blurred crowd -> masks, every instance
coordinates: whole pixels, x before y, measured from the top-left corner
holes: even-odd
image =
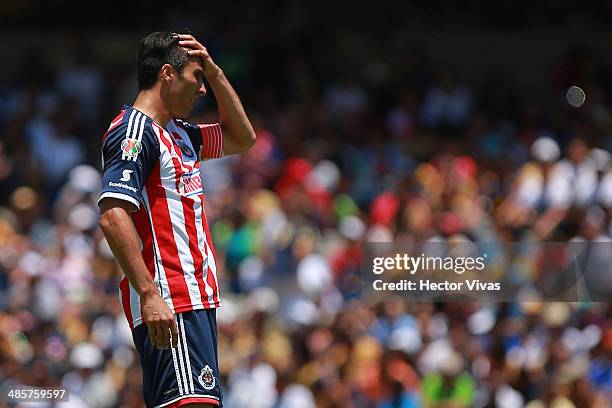
[[[612,302],[411,302],[401,298],[375,302],[359,296],[359,274],[364,266],[363,245],[369,242],[424,242],[432,239],[508,243],[540,241],[596,243],[609,267],[612,226],[612,113],[608,101],[610,68],[599,55],[572,49],[551,69],[549,93],[540,104],[521,98],[510,77],[495,72],[480,84],[465,84],[453,69],[430,63],[425,48],[412,47],[397,72],[374,86],[353,73],[327,77],[307,54],[287,53],[270,45],[268,66],[259,64],[231,40],[216,43],[214,56],[237,87],[257,131],[257,144],[247,153],[204,163],[202,172],[207,200],[206,209],[221,270],[223,306],[219,310],[219,353],[226,407],[232,408],[578,407],[609,407],[612,403]],[[122,103],[131,104],[136,90],[133,66],[111,67],[96,59],[84,38],[69,43],[71,52],[55,67],[41,50],[27,50],[13,79],[0,90],[0,387],[5,390],[20,384],[69,388],[71,407],[142,407],[141,373],[129,330],[118,301],[117,287],[121,273],[97,224],[100,181],[99,140]],[[579,83],[588,95],[582,108],[573,108],[565,100],[565,90]],[[214,122],[217,116],[210,96],[199,105],[192,122]],[[603,295],[612,293],[612,275],[605,275],[596,284]],[[274,55],[283,55],[283,64],[274,63]]]

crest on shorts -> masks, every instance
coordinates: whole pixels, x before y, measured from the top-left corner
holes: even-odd
[[[142,150],[142,145],[139,140],[133,139],[124,139],[121,145],[121,149],[123,154],[123,158],[133,159],[137,157],[138,153]]]
[[[213,389],[215,385],[215,379],[213,371],[207,364],[201,371],[200,374],[197,379],[204,389],[209,390]]]

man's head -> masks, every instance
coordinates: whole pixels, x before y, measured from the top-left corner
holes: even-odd
[[[189,116],[198,96],[207,94],[203,82],[204,78],[201,59],[190,57],[187,53],[187,49],[178,45],[180,37],[170,32],[154,32],[142,39],[140,45],[137,58],[138,79],[140,91],[146,91],[160,85],[160,94],[172,117],[183,118]]]

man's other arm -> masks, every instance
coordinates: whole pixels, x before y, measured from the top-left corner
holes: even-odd
[[[131,284],[140,296],[143,312],[144,323],[148,326],[151,343],[158,348],[167,348],[172,342],[172,347],[176,347],[178,336],[177,329],[172,312],[161,296],[155,283],[141,256],[137,234],[129,214],[135,207],[129,201],[113,198],[103,198],[100,203],[100,215],[99,224],[115,257]]]

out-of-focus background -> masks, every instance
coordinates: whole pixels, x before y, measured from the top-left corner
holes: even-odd
[[[483,240],[501,243],[536,241],[610,241],[612,205],[612,110],[611,2],[546,1],[521,7],[518,2],[372,2],[362,5],[351,2],[162,2],[146,0],[113,5],[100,2],[14,2],[1,6],[0,130],[0,389],[22,384],[69,388],[71,400],[60,407],[142,407],[141,373],[129,330],[118,302],[117,284],[121,274],[97,225],[97,198],[100,185],[100,138],[124,102],[130,104],[136,95],[135,56],[139,39],[151,31],[192,29],[237,88],[256,129],[258,141],[249,153],[203,164],[208,216],[221,268],[223,305],[219,312],[219,353],[227,408],[392,407],[606,407],[612,399],[612,310],[610,302],[437,303],[394,300],[375,304],[354,296],[352,274],[362,268],[362,244],[370,241]],[[212,122],[217,118],[211,95],[200,103],[191,121]],[[571,84],[584,88],[587,102],[580,108],[569,106],[564,95]],[[604,276],[601,285],[610,285],[611,276]]]

